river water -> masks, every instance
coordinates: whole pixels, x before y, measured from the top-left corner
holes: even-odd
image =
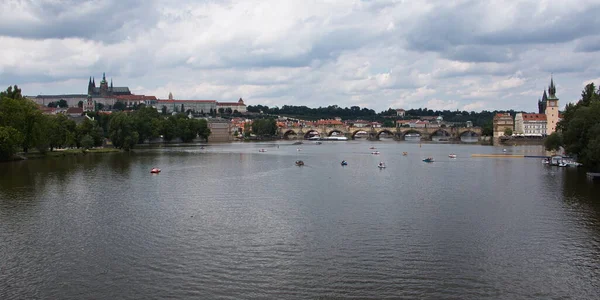
[[[37,160],[0,164],[0,299],[313,299],[317,298],[498,299],[600,299],[600,185],[586,181],[581,171],[546,166],[534,158],[471,158],[472,153],[501,153],[503,149],[490,146],[351,141],[296,146],[288,142],[256,144],[229,144],[137,150],[129,154],[109,154]],[[540,148],[510,147],[508,153],[536,155]],[[153,166],[164,170],[158,176],[148,173]],[[436,157],[436,163],[422,163],[423,157]],[[374,145],[381,154],[373,156],[369,147]],[[293,165],[298,158],[305,162],[304,168]],[[383,160],[388,168],[380,170],[376,165]],[[458,159],[448,159],[448,153],[457,153]],[[348,160],[349,166],[340,166],[341,159]]]

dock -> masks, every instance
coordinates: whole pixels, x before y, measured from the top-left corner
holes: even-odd
[[[522,155],[503,154],[472,154],[471,157],[477,157],[496,158],[523,158],[526,156]]]
[[[586,174],[588,179],[593,180],[600,180],[600,173],[595,173],[587,172]]]

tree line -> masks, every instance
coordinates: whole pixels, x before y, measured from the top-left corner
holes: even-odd
[[[36,104],[32,101],[23,97],[20,89],[15,85],[0,93],[0,160],[9,159],[21,151],[26,153],[33,149],[43,153],[60,148],[80,148],[85,149],[102,146],[106,138],[110,139],[115,147],[120,149],[129,150],[137,144],[162,136],[166,142],[179,138],[184,142],[189,142],[197,137],[208,138],[211,132],[205,119],[190,119],[182,114],[165,117],[160,115],[157,110],[151,107],[140,106],[137,110],[130,113],[118,112],[109,115],[94,112],[90,113],[78,124],[63,114],[51,115],[43,114]]]
[[[595,170],[600,170],[600,92],[594,84],[590,83],[583,89],[580,100],[576,104],[571,103],[567,104],[561,120],[557,125],[557,131],[549,136],[545,142],[546,150],[559,150],[562,146],[567,154],[577,157],[577,160],[589,168]]]

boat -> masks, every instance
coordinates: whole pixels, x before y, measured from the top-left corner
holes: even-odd
[[[449,158],[457,158],[457,155],[455,154],[449,154],[449,156],[448,154]]]
[[[375,147],[371,147],[368,149],[377,149]]]
[[[150,173],[157,174],[161,172],[161,169],[157,168],[152,168],[154,169],[151,169]]]
[[[382,162],[381,162],[378,164],[378,168],[382,169],[386,168],[385,164]]]
[[[304,162],[301,160],[299,160],[295,162],[296,166],[304,166]]]
[[[322,143],[323,142],[318,141],[314,143],[317,145],[321,145]]]
[[[294,142],[293,145],[300,145],[304,143],[301,141],[296,141],[298,142]]]
[[[550,159],[548,158],[546,158],[542,160],[542,164],[550,164]]]
[[[558,167],[568,167],[568,165],[565,161],[561,161],[558,163]]]
[[[371,154],[377,155],[381,153],[378,151],[373,151]]]
[[[259,152],[266,152],[266,150],[264,149],[260,149]]]
[[[434,159],[430,157],[422,160],[424,161],[422,162],[426,162],[429,163],[434,162]]]
[[[348,139],[347,137],[343,136],[342,137],[338,136],[333,136],[329,137],[325,137],[321,138],[321,140],[325,140],[338,141],[347,141]]]
[[[347,161],[343,160],[341,163],[341,166],[347,166],[348,165]]]
[[[301,151],[302,149],[301,148],[297,148],[297,151]]]
[[[407,152],[403,152],[402,154],[403,156],[407,156],[409,154]]]

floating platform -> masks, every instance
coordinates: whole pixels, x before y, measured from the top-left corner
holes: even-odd
[[[522,155],[503,154],[472,154],[471,157],[478,157],[497,158],[523,158],[526,156]]]

